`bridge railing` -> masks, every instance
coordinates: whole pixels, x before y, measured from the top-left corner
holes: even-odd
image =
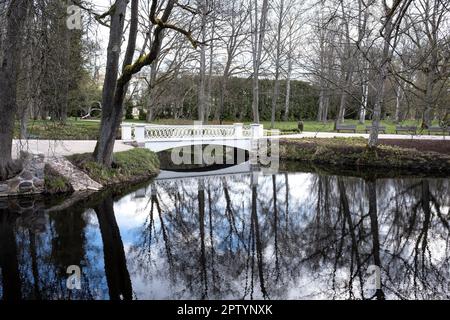
[[[122,133],[122,140],[127,141],[131,141],[142,142],[150,140],[171,140],[194,139],[258,139],[263,137],[266,132],[261,124],[253,124],[249,126],[245,126],[241,123],[236,123],[232,125],[178,125],[174,126],[168,125],[140,124],[124,123],[121,125]]]
[[[235,136],[235,128],[232,126],[187,126],[165,127],[160,127],[148,126],[145,131],[145,135],[146,139],[174,139],[197,138],[220,138],[218,137],[226,138]]]

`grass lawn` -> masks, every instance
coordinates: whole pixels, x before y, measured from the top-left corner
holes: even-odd
[[[334,122],[330,121],[325,124],[321,122],[313,121],[304,121],[304,131],[309,132],[333,132]],[[289,132],[297,130],[297,122],[275,122],[275,128],[283,132]],[[365,127],[371,125],[371,121],[367,121],[364,125],[359,124],[359,120],[346,120],[344,124],[347,125],[357,125],[357,132],[361,133],[365,133]],[[381,125],[386,127],[386,134],[395,134],[395,127],[398,125],[391,121],[381,121]],[[408,120],[401,123],[404,126],[416,126],[420,129],[420,122],[412,120]],[[270,128],[270,121],[263,121],[262,123],[266,129]],[[432,124],[438,126],[438,122]],[[424,132],[421,134],[428,134],[428,132]],[[402,134],[409,134],[407,133],[399,133]]]
[[[28,125],[28,132],[30,139],[55,140],[97,140],[99,133],[99,121],[80,120],[70,119],[64,124],[57,122],[40,120],[34,121],[30,121]],[[19,137],[19,125],[17,122],[14,135],[16,139]]]
[[[98,137],[100,121],[96,120],[77,120],[71,117],[65,125],[58,122],[38,120],[39,121],[30,121],[28,131],[31,139],[66,140],[96,140]],[[313,121],[304,121],[304,131],[311,132],[333,132],[334,123],[331,121],[325,124],[321,122]],[[297,122],[293,121],[284,122],[280,121],[275,122],[275,128],[286,133],[295,132],[297,128]],[[176,125],[189,125],[193,124],[193,120],[175,119],[163,119],[154,121],[155,124]],[[346,120],[344,124],[353,124],[357,125],[357,131],[361,133],[365,133],[365,126],[372,124],[368,120],[365,125],[360,125],[357,120]],[[391,121],[382,121],[381,124],[386,127],[388,134],[395,134],[395,128],[396,124]],[[410,126],[415,125],[420,127],[420,122],[409,120],[401,124]],[[266,129],[270,129],[270,121],[263,121],[262,123]],[[125,122],[142,123],[147,123],[141,120],[125,120]],[[15,137],[19,137],[19,124],[16,124]],[[218,121],[212,121],[208,124],[218,124]],[[224,124],[232,124],[232,121],[225,121]],[[246,126],[252,122],[245,122]],[[421,134],[428,134],[428,132],[424,132]],[[432,125],[438,125],[437,122]],[[400,133],[404,135],[409,133]]]

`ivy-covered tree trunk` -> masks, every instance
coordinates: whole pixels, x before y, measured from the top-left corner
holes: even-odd
[[[107,50],[107,58],[105,78],[103,86],[102,105],[102,114],[100,134],[94,154],[97,162],[106,166],[111,166],[112,162],[112,153],[114,146],[116,131],[120,123],[122,112],[122,105],[118,111],[114,106],[117,81],[119,70],[119,62],[121,50],[122,38],[126,14],[127,4],[127,0],[117,0],[111,10],[110,17],[111,15],[109,42]]]
[[[26,0],[11,0],[7,13],[7,20],[6,33],[0,69],[0,181],[5,180],[15,175],[21,169],[20,165],[12,160],[12,143],[15,117],[17,112],[17,99],[16,95],[20,53],[21,49],[21,40],[23,28],[28,6],[30,1]]]
[[[125,54],[121,76],[117,79],[120,48],[126,11],[127,0],[117,0],[110,13],[111,17],[111,27],[107,59],[107,68],[103,92],[103,106],[102,119],[99,139],[94,152],[94,156],[97,162],[107,167],[111,167],[113,160],[113,151],[117,132],[121,124],[123,113],[123,104],[128,87],[129,82],[134,74],[138,73],[145,66],[151,65],[155,61],[159,55],[161,47],[161,41],[163,34],[163,30],[168,27],[167,22],[175,5],[176,0],[169,0],[160,19],[156,17],[157,5],[157,1],[152,1],[150,17],[152,24],[157,25],[154,34],[153,42],[149,53],[141,56],[133,64],[133,60],[136,44],[139,14],[138,10],[139,0],[132,0],[131,5],[131,16],[127,49]],[[178,31],[184,33],[196,48],[197,44],[191,37],[190,33],[170,25]]]

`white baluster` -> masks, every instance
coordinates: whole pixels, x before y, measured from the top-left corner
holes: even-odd
[[[234,130],[234,137],[238,139],[243,138],[243,123],[235,123],[233,124]]]
[[[264,133],[264,129],[263,125],[257,124],[251,124],[252,138],[255,139],[259,139],[263,137]]]
[[[121,123],[121,134],[122,140],[127,141],[133,140],[132,139],[132,124],[127,123],[123,123],[122,125]]]
[[[135,138],[136,142],[143,142],[146,140],[145,137],[146,125],[138,124],[139,125],[135,125]]]

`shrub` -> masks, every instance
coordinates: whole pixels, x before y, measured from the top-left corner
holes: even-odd
[[[53,194],[70,193],[74,191],[72,186],[69,181],[58,173],[46,163],[44,170],[45,176],[44,182],[45,184],[45,194]]]
[[[125,119],[130,120],[134,119],[133,114],[133,106],[132,104],[128,104],[126,107]]]
[[[139,112],[139,120],[145,121],[147,118],[147,113],[142,109],[140,109]]]

